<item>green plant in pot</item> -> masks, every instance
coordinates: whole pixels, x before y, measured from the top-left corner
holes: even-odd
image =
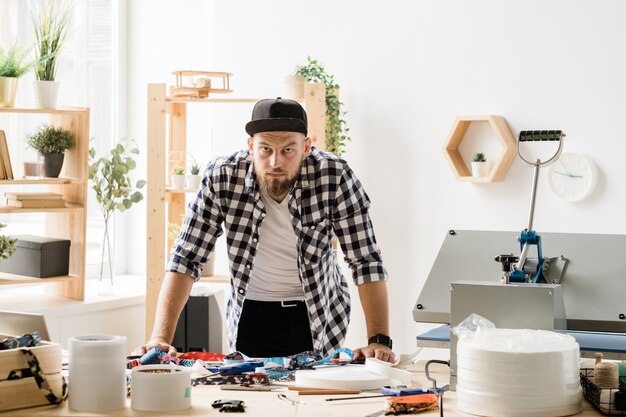
[[[189,169],[189,174],[186,175],[186,188],[192,190],[196,190],[199,188],[201,180],[200,169],[200,165],[195,162],[192,162]]]
[[[185,175],[185,168],[181,167],[175,167],[172,171],[171,179],[172,181],[172,187],[176,189],[184,189],[185,187],[186,176]]]
[[[323,83],[326,88],[325,98],[326,112],[326,119],[325,134],[326,132],[325,146],[326,150],[340,155],[345,149],[346,142],[351,140],[347,133],[349,129],[344,118],[346,112],[342,109],[343,104],[338,97],[339,86],[334,80],[334,76],[327,73],[323,65],[309,56],[307,64],[302,66],[298,66],[295,74],[303,76],[306,81],[316,83]]]
[[[4,235],[0,234],[0,259],[7,259],[12,256],[16,249],[16,245],[17,239]],[[0,229],[3,229],[7,225],[0,223]]]
[[[69,130],[59,127],[55,127],[51,125],[41,125],[34,134],[27,136],[26,141],[29,146],[39,152],[44,157],[44,177],[58,177],[63,166],[64,154],[65,150],[73,148],[75,143],[73,135]]]
[[[36,77],[35,86],[35,96],[40,107],[49,108],[56,106],[59,84],[56,80],[57,59],[61,50],[67,39],[72,7],[68,4],[60,5],[54,0],[49,0],[42,5],[37,15],[33,15],[33,20],[36,43],[35,44],[35,58],[34,69]]]
[[[475,153],[472,159],[471,166],[472,172],[472,176],[477,177],[483,177],[488,175],[488,169],[487,160],[484,153],[479,152]]]
[[[30,52],[30,48],[24,48],[15,44],[7,50],[0,48],[0,107],[14,107],[15,95],[17,90],[17,86],[19,78],[29,71],[34,63],[27,61],[27,57]]]
[[[143,194],[139,190],[146,185],[146,180],[138,180],[133,187],[130,172],[136,168],[136,162],[133,155],[138,155],[139,151],[134,145],[128,148],[122,144],[118,144],[109,151],[108,156],[97,157],[95,148],[89,148],[89,177],[103,216],[104,224],[104,230],[102,244],[101,260],[99,270],[100,293],[104,295],[113,294],[114,266],[114,250],[112,244],[113,215],[117,212],[124,212],[143,199]]]

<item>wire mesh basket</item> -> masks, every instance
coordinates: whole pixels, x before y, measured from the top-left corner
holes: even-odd
[[[597,409],[603,414],[615,416],[626,416],[626,378],[622,377],[619,380],[619,389],[615,388],[599,388],[594,382],[594,370],[591,368],[581,368],[580,372],[581,384],[583,391],[583,396]]]

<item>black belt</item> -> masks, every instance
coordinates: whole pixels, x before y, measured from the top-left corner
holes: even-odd
[[[261,301],[246,299],[244,303],[257,307],[266,307],[270,308],[275,307],[280,307],[284,308],[293,307],[304,306],[305,302],[301,300],[272,301]]]

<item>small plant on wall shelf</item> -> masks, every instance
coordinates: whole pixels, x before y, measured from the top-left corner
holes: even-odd
[[[474,154],[471,164],[472,176],[475,177],[484,177],[488,175],[488,167],[486,158],[484,153],[479,153]]]
[[[346,112],[342,109],[343,103],[339,99],[336,94],[340,87],[334,80],[334,76],[327,73],[323,65],[309,56],[307,64],[297,67],[296,74],[302,76],[306,81],[316,83],[323,83],[326,88],[325,102],[326,108],[326,125],[325,129],[326,137],[326,141],[325,146],[327,151],[341,154],[345,149],[346,142],[351,140],[347,134],[349,129],[344,118]]]
[[[476,153],[475,155],[474,153],[473,160],[471,161],[476,162],[486,162],[486,158],[484,154],[485,153]]]

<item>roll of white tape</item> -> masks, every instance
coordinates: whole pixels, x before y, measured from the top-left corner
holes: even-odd
[[[393,368],[391,363],[387,362],[374,358],[366,358],[365,362],[365,366],[368,371],[374,373],[374,374],[383,376],[401,381],[401,383],[408,386],[411,385],[412,374],[406,371],[395,368]]]
[[[145,365],[133,368],[132,372],[131,387],[131,406],[133,410],[148,411],[155,411],[162,412],[184,410],[191,407],[191,377],[190,373],[186,372],[181,368],[173,365]]]
[[[78,411],[100,412],[124,408],[126,404],[126,338],[122,336],[100,335],[89,335],[69,338],[69,408]]]

